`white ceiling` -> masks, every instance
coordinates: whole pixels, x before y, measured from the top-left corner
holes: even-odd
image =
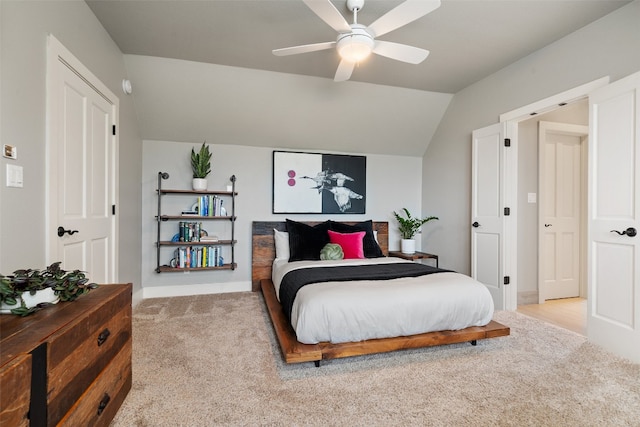
[[[335,40],[335,31],[321,20],[300,0],[87,0],[88,4],[123,53],[170,58],[333,79],[339,61],[336,51],[330,50],[285,57],[275,57],[271,49]],[[438,92],[454,93],[626,4],[630,0],[443,0],[441,8],[379,39],[407,44],[430,50],[430,56],[420,65],[411,65],[374,55],[354,71],[351,80],[355,81]],[[358,22],[367,25],[400,3],[400,0],[368,0],[358,16]],[[348,21],[352,20],[344,2],[332,0]]]

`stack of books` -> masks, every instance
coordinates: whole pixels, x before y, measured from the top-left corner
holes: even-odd
[[[222,246],[189,246],[187,247],[180,247],[174,251],[175,264],[173,261],[170,265],[175,265],[176,268],[193,268],[216,267],[224,266],[224,260],[222,256]]]
[[[179,227],[179,242],[200,242],[203,234],[207,234],[202,230],[202,223],[198,222],[180,221],[178,225]]]
[[[223,203],[223,199],[216,195],[206,195],[198,197],[196,207],[197,211],[200,216],[222,216],[226,215],[222,207]]]

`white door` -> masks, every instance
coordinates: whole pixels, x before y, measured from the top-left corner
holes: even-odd
[[[505,195],[504,182],[504,158],[505,146],[502,123],[491,126],[474,131],[472,135],[472,181],[471,244],[471,276],[486,285],[492,295],[496,310],[505,310],[504,242],[504,199]]]
[[[588,309],[588,336],[590,340],[620,355],[640,363],[640,237],[633,233],[640,228],[640,125],[638,106],[640,102],[640,72],[592,92],[590,97],[589,187]]]
[[[50,121],[48,194],[50,198],[50,216],[48,230],[51,240],[49,262],[61,261],[63,270],[79,269],[87,272],[90,280],[99,283],[112,283],[115,279],[115,217],[113,211],[115,203],[114,173],[115,149],[114,127],[116,122],[116,107],[103,91],[98,90],[99,81],[92,75],[72,65],[75,58],[54,41],[50,41],[50,50],[62,49],[49,57],[50,101],[48,116]]]
[[[582,218],[584,194],[583,153],[583,146],[588,134],[588,126],[546,122],[540,121],[539,126],[539,243],[538,247],[539,255],[539,302],[543,304],[545,300],[580,296],[582,271],[581,267],[582,253]]]

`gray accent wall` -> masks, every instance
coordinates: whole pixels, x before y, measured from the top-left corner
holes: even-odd
[[[201,144],[170,141],[157,141],[145,140],[143,144],[142,241],[142,282],[144,289],[144,297],[151,297],[238,291],[251,290],[251,227],[253,221],[283,221],[287,218],[300,221],[331,219],[337,221],[362,221],[370,219],[389,222],[389,246],[392,251],[400,248],[400,238],[392,211],[406,207],[416,215],[420,215],[422,163],[421,157],[414,157],[370,154],[366,155],[367,171],[366,214],[321,215],[317,214],[272,214],[272,154],[274,150],[291,151],[280,148],[258,147],[211,144],[212,160],[212,171],[208,178],[208,189],[224,191],[231,175],[236,175],[236,190],[239,194],[236,200],[236,237],[238,241],[236,248],[237,270],[201,271],[156,274],[156,256],[157,224],[154,218],[157,214],[157,194],[158,172],[167,172],[171,177],[162,183],[162,188],[191,190],[192,175],[189,161],[192,147],[198,150]],[[179,214],[182,209],[189,208],[195,200],[195,196],[163,196],[164,214]],[[204,221],[203,226],[210,233],[222,238],[230,232],[230,223],[223,221]],[[177,221],[162,223],[162,240],[169,240],[177,230]],[[161,264],[167,264],[171,256],[171,249],[161,249]],[[435,220],[422,228],[427,229],[438,226]],[[327,152],[322,149],[312,152]]]

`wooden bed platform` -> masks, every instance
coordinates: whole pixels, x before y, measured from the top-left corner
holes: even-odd
[[[492,320],[487,326],[473,327],[455,331],[439,331],[415,335],[335,344],[326,342],[315,344],[303,344],[297,341],[294,330],[288,321],[276,296],[271,277],[271,265],[275,257],[274,228],[286,232],[286,222],[253,222],[252,233],[252,289],[256,291],[261,290],[285,361],[289,363],[314,362],[318,367],[321,360],[339,358],[407,349],[465,342],[475,345],[477,340],[510,335],[510,328]],[[373,222],[373,228],[377,231],[379,244],[384,253],[388,255],[388,222]],[[318,222],[306,222],[312,225]]]

